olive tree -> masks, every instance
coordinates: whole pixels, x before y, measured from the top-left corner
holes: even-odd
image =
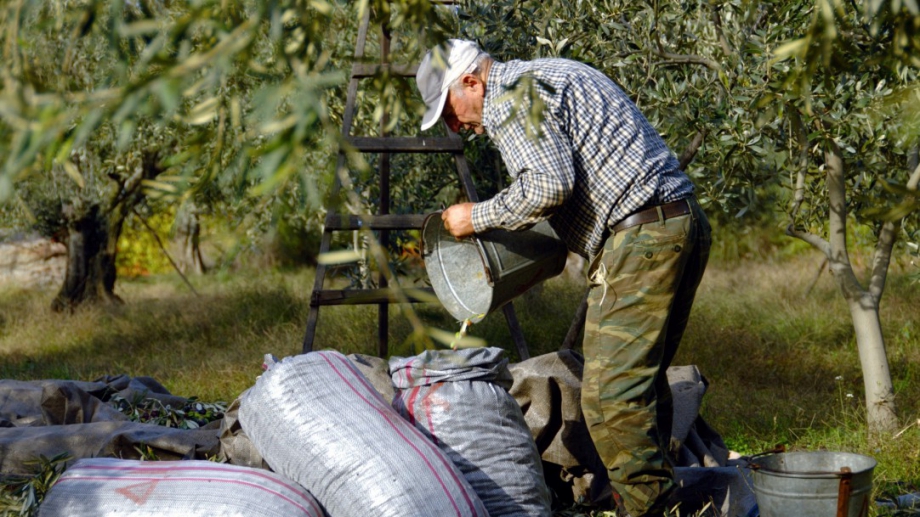
[[[279,189],[295,185],[300,199],[316,212],[323,203],[322,192],[332,173],[327,156],[340,145],[341,114],[336,112],[344,89],[358,19],[368,9],[393,18],[393,25],[428,38],[438,38],[440,24],[430,3],[415,1],[345,3],[326,0],[284,0],[276,2],[208,0],[177,2],[161,0],[13,0],[0,7],[0,155],[0,199],[30,207],[33,216],[44,217],[70,247],[69,276],[54,306],[67,308],[89,299],[114,299],[114,245],[125,217],[150,195],[174,202],[208,203],[217,196],[238,195],[251,210],[264,210]]]
[[[52,3],[43,6],[10,5],[6,14],[15,15],[20,23],[9,27],[4,53],[6,63],[4,92],[4,127],[13,133],[7,142],[6,167],[43,167],[43,174],[23,183],[19,197],[37,220],[38,228],[66,244],[68,252],[65,280],[51,307],[58,311],[71,308],[85,301],[114,301],[116,244],[124,221],[144,198],[143,185],[165,170],[162,160],[174,148],[175,132],[153,123],[144,113],[118,124],[110,120],[97,120],[94,127],[72,123],[63,128],[60,140],[68,142],[58,148],[55,156],[33,156],[34,163],[27,162],[30,152],[51,141],[52,136],[39,130],[46,123],[61,123],[68,115],[68,98],[54,100],[52,92],[59,89],[104,97],[104,86],[117,67],[99,34],[73,38],[65,15],[55,21],[44,16]],[[16,111],[15,101],[33,101],[45,105],[35,119]],[[31,126],[28,136],[16,132],[16,127]],[[84,120],[96,117],[95,111],[83,115]],[[56,6],[66,11],[70,6],[65,3]],[[28,81],[18,83],[17,77]],[[130,123],[130,131],[123,130]]]
[[[870,432],[894,432],[898,424],[895,399],[878,311],[893,253],[898,239],[917,240],[918,225],[916,196],[920,173],[917,156],[920,145],[920,92],[917,82],[920,65],[920,11],[915,3],[871,1],[860,9],[842,2],[820,1],[807,16],[808,26],[800,37],[775,50],[776,59],[791,65],[779,88],[772,88],[773,100],[785,109],[798,155],[790,172],[795,179],[788,234],[811,244],[825,255],[830,269],[849,308],[861,362]],[[876,237],[875,251],[866,279],[860,281],[848,255],[847,226],[851,220],[872,224]]]

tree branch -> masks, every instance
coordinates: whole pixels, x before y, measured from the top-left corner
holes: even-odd
[[[804,230],[796,230],[792,224],[789,224],[786,229],[786,234],[804,241],[823,253],[826,257],[830,258],[831,254],[831,248],[829,242],[815,234]]]
[[[730,56],[734,54],[734,52],[727,40],[724,34],[723,26],[720,13],[721,9],[720,5],[711,4],[712,8],[712,20],[715,28],[719,43],[725,56]]]
[[[793,114],[793,131],[796,136],[800,151],[799,156],[799,166],[796,175],[796,180],[794,189],[793,204],[790,216],[791,220],[790,225],[794,224],[795,220],[804,201],[805,179],[807,173],[808,159],[808,146],[807,135],[800,118]]]
[[[24,2],[20,1],[13,7],[6,6],[12,11],[10,14],[12,20],[17,21],[6,26],[11,27],[6,37],[6,47],[3,52],[5,60],[11,64],[10,69],[15,76],[19,76],[22,71],[22,55],[19,40],[19,25],[18,21],[22,19],[21,12]]]
[[[869,288],[869,292],[876,300],[880,300],[885,286],[893,248],[903,223],[903,218],[896,221],[888,221],[883,224],[873,259],[873,265]],[[906,187],[910,192],[916,192],[920,183],[920,163],[916,163],[915,167],[908,180]],[[912,152],[909,162],[917,162],[917,147]],[[909,163],[910,167],[915,163]]]
[[[186,276],[184,275],[165,248],[159,236],[156,232],[134,207],[132,207],[132,211],[134,214],[150,232],[155,239],[159,247],[175,270],[179,275],[195,296],[200,296],[199,294],[188,280]]]
[[[806,172],[805,168],[800,167],[796,173],[796,181],[794,189],[793,208],[792,206],[791,217],[793,223],[804,201],[804,188]]]
[[[887,274],[891,259],[893,247],[896,241],[901,228],[901,220],[896,221],[888,221],[883,224],[878,240],[873,258],[872,270],[868,290],[870,295],[875,299],[875,303],[878,304],[882,296],[887,279]]]
[[[665,52],[659,49],[656,53],[658,56],[668,60],[667,62],[659,63],[657,64],[697,64],[702,65],[716,72],[722,71],[721,65],[712,60],[695,55],[690,55],[676,54]]]
[[[803,295],[803,298],[807,298],[810,294],[818,282],[822,273],[828,264],[828,260],[826,256],[822,260],[820,265],[813,278],[811,282]]]
[[[698,152],[704,139],[708,132],[708,128],[701,128],[694,136],[687,148],[684,150],[679,159],[679,166],[680,170],[685,171],[687,166],[690,164]]]
[[[920,164],[919,162],[909,178],[906,186],[909,190],[913,191],[917,191],[920,184]]]
[[[128,177],[123,179],[115,173],[110,173],[109,178],[116,184],[109,197],[108,214],[112,214],[117,210],[122,212],[119,217],[124,218],[127,214],[127,210],[121,209],[123,203],[133,208],[137,200],[130,200],[138,191],[146,179],[152,179],[159,175],[164,170],[159,161],[160,151],[142,151],[141,167]]]
[[[666,52],[660,38],[658,31],[655,31],[655,39],[656,53],[658,56],[668,60],[673,64],[699,64],[717,72],[723,71],[721,65],[715,61],[695,55],[685,55]]]

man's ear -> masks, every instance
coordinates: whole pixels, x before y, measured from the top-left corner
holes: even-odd
[[[461,79],[461,83],[465,89],[475,89],[477,85],[481,85],[482,83],[478,77],[473,74],[465,74]]]

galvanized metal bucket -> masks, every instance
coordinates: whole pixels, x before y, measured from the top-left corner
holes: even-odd
[[[877,461],[870,457],[852,453],[819,451],[815,452],[792,452],[772,454],[755,459],[752,464],[754,489],[761,517],[866,517],[871,502],[872,476]]]
[[[422,250],[425,266],[435,294],[449,313],[460,321],[468,319],[473,323],[479,322],[489,313],[497,309],[539,283],[561,273],[565,266],[568,249],[546,221],[527,230],[514,232],[499,230],[493,230],[468,238],[458,240],[444,229],[440,212],[429,215],[424,221],[422,233]]]

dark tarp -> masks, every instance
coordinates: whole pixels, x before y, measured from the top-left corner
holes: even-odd
[[[156,425],[131,422],[107,401],[117,394],[129,400],[137,396],[159,399],[165,404],[183,407],[187,399],[172,395],[155,380],[143,377],[114,376],[88,382],[54,380],[28,381],[0,380],[0,475],[27,475],[32,472],[28,462],[42,455],[49,458],[65,452],[75,459],[91,457],[115,457],[138,460],[144,454],[152,454],[162,460],[206,459],[219,453],[218,430],[220,421],[199,429],[185,430]]]
[[[149,453],[162,460],[215,458],[239,465],[263,468],[267,467],[237,420],[238,403],[232,404],[224,418],[199,429],[185,430],[131,422],[108,402],[117,394],[130,401],[137,396],[155,398],[174,407],[183,407],[188,399],[173,395],[152,377],[107,376],[92,382],[51,380],[35,381],[0,380],[0,475],[31,474],[30,460],[67,453],[75,459],[91,457],[116,457],[136,460]],[[542,458],[546,480],[558,501],[591,503],[603,507],[611,504],[606,472],[592,444],[580,411],[580,394],[583,360],[578,353],[565,350],[536,357],[508,366],[514,379],[510,393],[519,403]],[[667,370],[674,397],[675,413],[671,454],[681,486],[677,498],[689,505],[681,509],[682,514],[696,503],[710,502],[725,515],[746,515],[754,500],[743,460],[732,460],[721,438],[698,413],[708,384],[695,366],[676,366]],[[347,356],[388,401],[394,394],[386,360],[372,356],[354,355]]]

